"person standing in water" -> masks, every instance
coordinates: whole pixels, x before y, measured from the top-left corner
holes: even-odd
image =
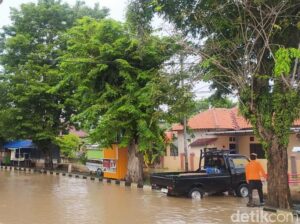
[[[258,191],[260,203],[261,206],[264,205],[263,194],[262,184],[261,177],[267,178],[266,174],[261,164],[256,160],[257,158],[257,154],[253,153],[251,153],[250,156],[250,161],[246,166],[246,170],[245,168],[246,174],[246,180],[248,184],[249,188],[249,201],[247,204],[247,206],[254,206],[253,202],[252,191],[255,189],[259,190]]]

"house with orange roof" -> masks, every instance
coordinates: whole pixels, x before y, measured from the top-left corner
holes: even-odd
[[[189,170],[195,170],[199,168],[200,152],[201,149],[229,149],[234,150],[238,153],[248,156],[253,152],[257,154],[259,159],[266,168],[266,157],[262,146],[254,135],[251,124],[247,122],[245,118],[238,113],[238,108],[235,107],[230,109],[222,108],[213,108],[199,113],[188,120],[188,129],[189,129],[187,138],[188,152]],[[172,126],[173,140],[166,149],[166,153],[162,160],[163,167],[172,170],[184,170],[184,152],[183,127],[180,123]],[[300,172],[300,120],[295,121],[291,130],[288,149],[289,161],[289,172],[295,174]]]

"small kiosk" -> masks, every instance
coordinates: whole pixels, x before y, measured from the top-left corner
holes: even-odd
[[[104,177],[106,178],[110,178],[120,180],[125,179],[125,178],[127,171],[128,156],[128,152],[127,148],[119,148],[117,144],[113,144],[111,148],[105,148],[103,151],[103,159]]]
[[[4,148],[7,152],[4,160],[11,161],[12,165],[23,166],[30,167],[31,165],[31,156],[32,152],[36,149],[36,145],[31,141],[33,140],[14,140],[16,141],[12,141],[6,142],[3,146]]]

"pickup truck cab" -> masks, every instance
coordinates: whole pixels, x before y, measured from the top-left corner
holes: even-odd
[[[235,191],[236,195],[240,197],[248,197],[248,187],[245,176],[245,167],[249,160],[246,156],[235,154],[228,150],[212,150],[206,151],[206,150],[201,152],[199,166],[198,170],[190,172],[177,172],[155,173],[150,176],[150,180],[152,188],[159,189],[166,194],[177,196],[182,195],[194,198],[202,198],[205,193],[220,193],[228,191]],[[201,166],[203,160],[204,164],[203,169]]]

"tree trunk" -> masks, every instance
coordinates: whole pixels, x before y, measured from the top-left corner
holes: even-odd
[[[268,150],[268,163],[267,167],[268,171],[268,192],[267,205],[272,207],[284,209],[289,209],[292,207],[291,196],[288,181],[288,162],[287,149],[278,145],[275,141],[277,140],[272,140],[272,148]]]
[[[51,169],[52,171],[53,167],[53,148],[54,146],[52,142],[50,143],[49,144],[48,152],[49,158],[49,165],[48,163],[49,169]]]
[[[258,110],[254,107],[258,105],[253,104],[251,110],[250,115],[257,117],[256,118],[252,125],[256,128],[257,134],[261,141],[268,148],[265,148],[267,155],[267,170],[268,194],[267,198],[266,205],[275,208],[288,209],[292,208],[292,204],[291,197],[288,180],[288,159],[287,146],[284,140],[289,138],[290,132],[283,132],[283,135],[279,134],[274,131],[276,126],[278,129],[278,124],[274,125],[274,112],[266,111],[263,112]],[[268,120],[272,122],[265,121],[266,116],[270,116]],[[292,124],[287,124],[288,131],[291,125]],[[274,128],[267,128],[270,124]],[[281,120],[287,119],[283,117]],[[283,114],[287,114],[287,112]]]
[[[54,144],[50,141],[52,140],[41,140],[36,142],[36,145],[37,143],[39,149],[42,151],[45,162],[44,167],[48,169],[53,169],[53,157],[52,152]]]
[[[133,140],[130,145],[128,147],[128,168],[126,177],[126,181],[132,183],[143,184],[143,154],[137,150],[139,149]]]

